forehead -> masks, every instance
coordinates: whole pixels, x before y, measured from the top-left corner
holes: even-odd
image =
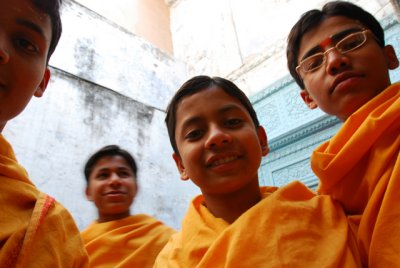
[[[123,157],[119,155],[116,155],[112,156],[104,156],[98,159],[94,165],[93,167],[93,171],[104,169],[113,168],[129,168],[130,170],[130,167],[124,157]]]
[[[298,59],[301,59],[303,55],[313,48],[319,45],[322,41],[331,36],[335,34],[344,30],[352,28],[363,27],[361,23],[356,20],[341,16],[334,16],[327,18],[323,21],[317,26],[313,28],[305,34],[303,36],[300,43],[299,51],[299,55]]]
[[[16,0],[10,1],[4,0],[0,0],[0,22],[3,24],[14,24],[18,22],[24,22],[20,25],[31,25],[31,30],[34,27],[38,27],[42,31],[44,36],[47,40],[51,40],[51,24],[50,17],[45,13],[41,11],[33,5],[32,0]]]
[[[219,111],[222,112],[226,111],[225,107],[230,107],[233,109],[239,109],[247,112],[247,110],[241,102],[235,97],[228,94],[224,90],[217,86],[213,86],[202,90],[192,95],[183,98],[179,103],[176,110],[176,118],[177,126],[184,121],[191,117],[200,116],[204,114],[213,112],[214,113]]]

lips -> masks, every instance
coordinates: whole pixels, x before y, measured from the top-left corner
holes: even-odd
[[[351,71],[346,72],[342,73],[337,76],[336,77],[332,84],[331,88],[330,89],[330,93],[333,93],[337,88],[342,83],[349,79],[354,78],[364,77],[363,76],[363,75],[357,72]]]
[[[109,196],[114,195],[123,195],[127,194],[123,191],[122,191],[112,190],[114,191],[109,191],[104,194],[105,195]]]
[[[214,156],[209,159],[208,159],[206,163],[207,167],[216,167],[225,164],[229,163],[236,160],[240,158],[240,156],[236,154],[226,154],[222,155],[218,155]]]

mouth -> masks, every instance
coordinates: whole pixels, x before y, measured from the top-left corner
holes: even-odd
[[[338,75],[335,79],[330,89],[330,93],[332,94],[333,93],[341,87],[344,83],[349,82],[354,79],[360,78],[364,76],[360,74],[361,73],[349,71],[351,72],[345,72],[341,74]]]
[[[121,195],[125,195],[126,193],[122,191],[111,191],[107,192],[103,195],[108,196]]]
[[[214,157],[210,158],[207,162],[207,167],[215,167],[232,162],[240,158],[238,155],[229,155],[231,156],[219,157]]]

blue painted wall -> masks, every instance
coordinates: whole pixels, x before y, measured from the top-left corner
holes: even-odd
[[[303,182],[311,188],[315,189],[318,184],[318,180],[313,173],[309,163],[309,159],[312,152],[318,145],[332,137],[341,126],[341,122],[336,118],[325,114],[319,110],[309,110],[302,100],[299,94],[299,88],[291,77],[287,76],[250,98],[259,117],[261,123],[266,129],[269,140],[269,145],[271,150],[268,156],[263,159],[259,172],[260,185],[271,185],[280,186],[294,180],[299,180]],[[400,55],[400,25],[395,16],[392,16],[380,22],[385,30],[386,40],[387,44],[392,44],[395,48],[398,58]],[[400,81],[400,67],[395,70],[391,71],[391,81],[394,82]]]

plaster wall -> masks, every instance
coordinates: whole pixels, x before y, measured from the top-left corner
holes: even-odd
[[[238,0],[170,0],[166,2],[171,6],[171,30],[175,57],[187,63],[187,68],[189,76],[200,74],[217,75],[231,79],[250,96],[254,95],[288,75],[286,64],[286,38],[291,28],[299,18],[301,14],[313,8],[320,8],[327,0],[275,0],[271,1],[259,0],[246,1]],[[393,5],[387,0],[353,0],[352,2],[361,6],[373,14],[380,20],[394,13]]]
[[[169,9],[164,0],[115,0],[111,1],[105,0],[76,0],[78,2],[99,14],[111,20],[120,26],[133,33],[144,38],[163,51],[171,55],[173,51],[170,29],[169,16]]]
[[[164,110],[171,96],[184,79],[185,75],[184,65],[165,54],[147,42],[73,1],[65,1],[62,12],[63,26],[63,34],[58,47],[50,62],[52,78],[42,99],[34,98],[23,113],[7,125],[3,133],[13,145],[18,159],[28,171],[33,182],[43,191],[53,196],[70,211],[81,229],[97,217],[94,205],[87,201],[84,195],[85,181],[83,175],[83,166],[90,154],[107,144],[117,144],[130,151],[137,160],[138,166],[139,193],[132,209],[133,213],[146,213],[157,217],[173,227],[178,228],[189,201],[198,191],[193,185],[181,181],[171,156],[172,152],[164,122],[165,114]]]

